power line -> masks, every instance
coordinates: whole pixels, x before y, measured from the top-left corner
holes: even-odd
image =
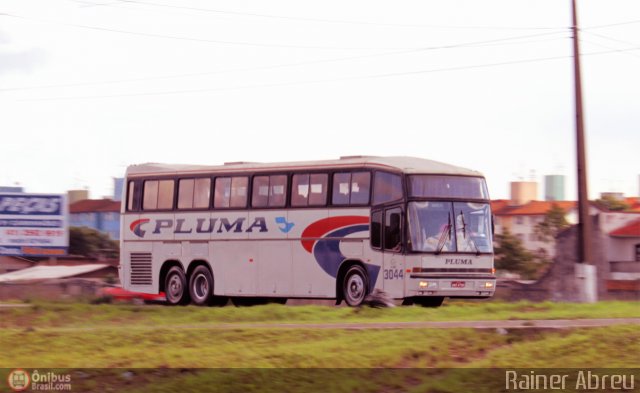
[[[552,33],[541,33],[508,37],[496,39],[426,47],[407,50],[377,53],[373,54],[351,56],[336,58],[270,65],[213,71],[197,73],[190,73],[171,75],[148,77],[124,79],[93,82],[80,82],[61,84],[6,88],[0,88],[0,92],[53,88],[76,87],[123,83],[139,82],[168,79],[212,75],[225,73],[255,71],[283,68],[296,67],[310,65],[378,57],[396,55],[424,52],[436,50],[481,47],[497,45],[521,44],[523,41],[515,41],[524,39],[559,34],[554,32]],[[547,41],[549,40],[539,40],[537,41],[529,41],[524,43]],[[567,37],[557,37],[550,40],[564,39]]]
[[[167,8],[178,9],[209,13],[273,19],[321,23],[360,25],[409,28],[427,28],[450,29],[475,29],[498,30],[546,30],[559,29],[556,27],[532,27],[510,26],[472,26],[439,25],[417,24],[404,24],[364,21],[345,20],[281,15],[267,14],[205,8],[193,7],[137,0],[116,0],[125,3]]]
[[[501,62],[433,69],[401,72],[379,74],[318,80],[300,81],[265,84],[261,84],[215,88],[188,89],[157,92],[128,93],[107,95],[52,97],[25,99],[19,100],[23,102],[46,101],[56,101],[86,99],[119,98],[129,97],[152,96],[204,93],[211,92],[242,90],[248,89],[259,88],[284,87],[289,86],[347,81],[373,79],[406,76],[433,73],[459,71],[463,70],[488,68],[500,66],[512,65],[557,60],[572,58],[574,56],[568,55],[560,56],[517,60]],[[639,47],[622,50],[615,50],[587,53],[580,56],[587,56],[607,54],[622,51],[640,50]]]
[[[595,33],[590,31],[583,31],[583,32],[593,36],[599,37],[610,41],[626,44],[627,45],[638,46],[638,44],[637,43],[629,42],[631,41],[622,40],[605,35],[599,33]]]
[[[620,22],[608,24],[598,25],[593,26],[583,27],[579,29],[580,31],[594,29],[598,29],[624,25],[635,24],[640,23],[640,20],[632,20],[630,21]]]
[[[594,45],[599,47],[611,50],[612,52],[616,52],[635,57],[640,58],[640,56],[627,50],[614,48],[610,46],[602,44],[588,40],[583,39],[585,38],[580,38],[580,42],[584,42],[588,44]]]
[[[1,16],[33,21],[37,22],[98,31],[115,33],[138,36],[196,42],[211,43],[225,45],[277,48],[296,49],[311,49],[334,50],[369,50],[392,49],[401,49],[399,48],[350,47],[313,46],[309,45],[281,44],[258,43],[245,41],[239,41],[217,40],[192,37],[169,35],[144,32],[140,32],[95,26],[69,23],[46,20],[18,15],[5,13],[0,13]]]

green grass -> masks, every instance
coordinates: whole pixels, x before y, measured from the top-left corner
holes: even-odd
[[[602,302],[591,304],[559,303],[547,302],[540,303],[520,302],[515,303],[455,301],[436,309],[416,307],[400,307],[385,309],[314,306],[290,306],[270,305],[246,308],[227,307],[219,308],[149,306],[142,306],[122,304],[104,304],[98,305],[71,303],[36,303],[30,308],[14,308],[0,309],[0,328],[27,327],[58,327],[125,326],[131,324],[139,326],[207,325],[219,323],[290,323],[426,321],[504,320],[511,319],[560,319],[640,317],[640,308],[636,302]]]
[[[640,359],[637,355],[640,332],[637,326],[616,326],[600,328],[561,330],[514,330],[501,334],[493,330],[455,329],[359,330],[278,329],[192,330],[158,329],[152,333],[133,327],[125,332],[106,328],[94,331],[79,331],[72,334],[41,331],[4,331],[0,333],[0,348],[11,349],[0,353],[0,367],[43,368],[117,368],[121,370],[89,370],[94,377],[79,384],[95,382],[95,375],[105,374],[106,383],[119,385],[119,390],[168,392],[207,390],[207,385],[219,387],[218,391],[238,391],[238,382],[246,392],[276,391],[351,391],[355,387],[364,392],[379,391],[381,386],[406,391],[408,386],[423,392],[437,386],[436,392],[467,391],[470,386],[496,386],[504,381],[494,375],[472,370],[470,374],[456,372],[455,368],[557,368],[640,367]],[[136,376],[132,385],[122,377],[123,370],[133,370]],[[485,384],[478,384],[478,378],[485,378]],[[179,368],[189,368],[189,372],[181,372]],[[90,386],[79,390],[91,390]]]
[[[271,305],[248,308],[214,308],[54,303],[37,303],[31,308],[0,309],[0,368],[97,368],[73,378],[75,391],[104,391],[104,386],[113,386],[116,391],[142,392],[207,391],[214,387],[219,391],[273,392],[292,391],[333,391],[337,392],[414,391],[418,392],[495,391],[504,387],[504,379],[495,368],[556,368],[640,367],[640,330],[637,325],[576,329],[511,329],[506,331],[467,329],[332,329],[261,327],[247,327],[248,323],[293,323],[473,320],[640,317],[639,306],[633,302],[607,302],[591,304],[471,302],[452,302],[439,309],[408,307],[389,309]],[[221,323],[232,324],[223,330],[214,327]]]

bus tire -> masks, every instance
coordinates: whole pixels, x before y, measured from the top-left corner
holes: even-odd
[[[204,306],[212,304],[214,281],[211,272],[204,265],[199,265],[194,269],[189,278],[189,293],[192,303],[199,306]]]
[[[343,279],[342,292],[342,296],[348,306],[353,307],[358,307],[363,303],[368,291],[368,284],[367,275],[364,269],[359,265],[352,265],[347,271]]]
[[[414,298],[414,303],[419,305],[423,307],[434,308],[440,307],[443,303],[444,299],[444,297],[418,297]]]
[[[189,296],[187,288],[187,282],[185,274],[182,268],[178,266],[172,266],[166,274],[165,283],[165,292],[167,303],[170,305],[182,305],[188,303],[189,299]]]

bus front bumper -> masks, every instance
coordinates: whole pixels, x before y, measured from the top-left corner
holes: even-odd
[[[421,296],[463,297],[490,297],[494,295],[496,286],[496,276],[435,276],[420,274],[412,274],[408,283],[406,296],[410,297]]]

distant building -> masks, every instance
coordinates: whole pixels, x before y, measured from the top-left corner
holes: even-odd
[[[640,197],[629,197],[625,198],[625,200],[626,204],[630,206],[629,207],[628,211],[631,212],[640,213]]]
[[[513,205],[513,201],[501,200],[491,201],[492,211],[495,218],[495,234],[503,234],[506,228],[510,233],[518,238],[526,249],[533,252],[539,252],[542,248],[549,257],[554,257],[556,249],[554,241],[543,242],[536,233],[535,229],[538,224],[544,221],[546,215],[555,203],[567,213],[565,217],[569,223],[575,223],[577,220],[577,203],[573,201],[533,201],[520,205]]]
[[[0,255],[0,274],[8,273],[32,267],[36,265],[36,262],[22,257],[6,256]]]
[[[593,247],[591,260],[588,262],[596,268],[596,287],[598,300],[640,300],[640,213],[613,211],[592,207],[591,213],[592,229],[589,241]],[[545,300],[562,301],[581,301],[580,288],[576,274],[578,229],[576,224],[557,234],[556,242],[557,250],[555,258],[548,271],[538,280],[534,282],[513,281],[498,283],[500,289],[496,292],[504,299],[514,300],[525,299],[539,301]]]
[[[116,201],[121,201],[122,199],[122,195],[124,182],[124,178],[113,178],[114,184],[114,189],[113,200]]]
[[[545,201],[561,201],[565,200],[565,175],[547,175],[544,178],[545,186],[544,197]]]
[[[513,205],[523,205],[531,201],[537,200],[538,186],[537,182],[529,181],[517,181],[510,183],[511,201]]]
[[[87,190],[69,190],[67,193],[67,197],[69,205],[71,205],[79,201],[86,200],[90,199],[89,198],[89,191]]]
[[[24,188],[19,186],[0,186],[0,192],[5,193],[24,193]]]
[[[120,234],[120,202],[109,199],[93,200],[87,199],[70,204],[69,209],[69,222],[70,226],[83,227],[87,227],[92,228],[109,235],[112,240],[119,240]]]
[[[599,196],[603,199],[607,198],[619,201],[624,202],[625,200],[624,194],[620,192],[602,192]]]

